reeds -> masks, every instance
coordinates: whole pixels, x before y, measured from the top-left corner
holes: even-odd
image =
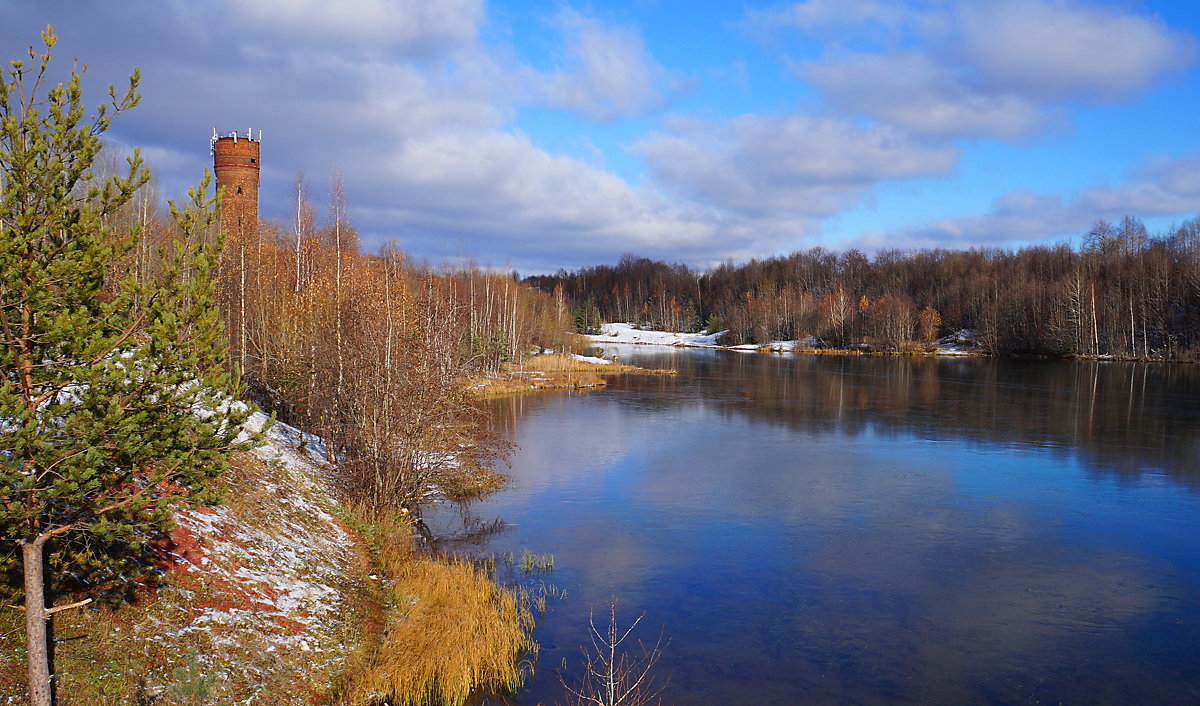
[[[531,357],[525,361],[521,369],[548,372],[575,371],[601,371],[610,368],[612,364],[605,364],[582,360],[569,355],[557,354],[546,354]]]
[[[478,567],[461,560],[416,559],[405,563],[390,591],[397,602],[381,647],[351,692],[350,703],[388,703],[397,706],[454,706],[465,704],[474,692],[510,692],[521,685],[526,672],[522,659],[537,652],[531,636],[533,617],[515,596],[496,585]]]
[[[546,573],[554,570],[554,558],[553,554],[536,554],[525,548],[522,552],[519,562],[518,567],[522,574],[526,576],[531,576],[535,574]]]

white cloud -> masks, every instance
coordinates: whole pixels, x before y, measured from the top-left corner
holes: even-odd
[[[1079,208],[1109,217],[1130,214],[1142,216],[1185,216],[1189,214],[1200,214],[1200,153],[1192,153],[1176,159],[1157,159],[1137,173],[1135,180],[1120,186],[1101,186],[1090,189],[1083,193],[1078,201]]]
[[[923,145],[902,131],[887,126],[859,127],[838,119],[797,114],[785,116],[744,115],[726,124],[678,124],[675,131],[654,133],[636,143],[632,149],[643,158],[656,178],[684,195],[749,215],[764,216],[772,212],[810,216],[827,216],[857,203],[866,191],[881,180],[947,174],[952,167],[957,154],[952,148]]]
[[[610,122],[619,118],[638,114],[661,105],[665,101],[661,87],[666,77],[666,72],[647,51],[638,32],[630,28],[607,26],[596,20],[564,6],[553,22],[562,36],[565,52],[563,67],[546,75],[535,75],[535,80],[542,85],[542,96],[549,104],[575,111],[590,119],[601,122]]]
[[[610,171],[545,151],[512,125],[517,102],[529,99],[530,82],[547,78],[476,37],[480,3],[365,3],[357,9],[313,4],[267,4],[244,8],[177,3],[133,3],[70,14],[31,3],[20,5],[11,25],[0,28],[0,38],[11,38],[54,21],[69,49],[94,65],[87,85],[108,83],[138,64],[143,65],[142,105],[116,121],[110,136],[120,144],[143,145],[166,195],[175,195],[198,178],[207,161],[210,129],[264,129],[261,207],[264,217],[287,216],[296,172],[306,171],[314,199],[322,202],[330,171],[343,170],[353,218],[368,249],[395,235],[421,255],[474,254],[485,260],[510,259],[523,268],[582,266],[634,249],[658,257],[720,258],[762,241],[757,230],[723,228],[716,210],[665,198],[649,187],[634,187]],[[585,85],[583,92],[559,96],[599,118],[643,109],[655,100],[660,73],[633,30],[608,28],[575,12],[559,15],[574,52],[555,79]],[[434,42],[416,36],[428,30]],[[105,59],[98,69],[91,56]]]
[[[1098,218],[1116,219],[1126,215],[1143,217],[1166,216],[1185,218],[1200,214],[1200,153],[1192,153],[1171,159],[1161,158],[1144,167],[1123,183],[1116,185],[1099,185],[1084,190],[1068,198],[1052,194],[1042,194],[1021,190],[1006,193],[997,198],[989,212],[958,218],[938,219],[921,226],[868,233],[852,243],[858,247],[964,247],[982,245],[1011,246],[1027,242],[1035,242],[1084,233]]]
[[[912,12],[905,4],[894,0],[807,0],[794,4],[762,10],[751,10],[747,16],[746,25],[757,33],[764,34],[783,28],[793,27],[808,32],[820,32],[852,29],[859,31],[882,30],[886,34],[892,33],[910,21]]]
[[[1110,7],[1090,6],[1067,0],[1006,0],[1002,2],[964,3],[956,6],[953,38],[963,59],[969,63],[988,86],[1049,100],[1079,97],[1095,100],[1115,100],[1146,89],[1160,76],[1191,61],[1194,53],[1191,39],[1168,28],[1159,18],[1133,14]]]
[[[755,235],[747,228],[741,241],[721,229],[712,210],[670,201],[650,189],[633,187],[613,174],[568,157],[546,154],[520,133],[458,131],[423,140],[409,141],[390,154],[378,155],[379,172],[370,175],[393,192],[389,200],[370,193],[372,203],[380,204],[376,214],[418,240],[454,230],[477,241],[487,255],[501,252],[527,263],[570,257],[611,259],[627,249],[657,257],[706,257],[750,246]]]
[[[832,60],[804,62],[799,68],[800,74],[822,90],[827,99],[840,108],[851,113],[869,115],[885,123],[903,127],[914,132],[928,135],[1017,137],[1030,134],[1045,123],[1047,115],[1029,100],[1013,93],[989,92],[978,90],[958,70],[923,53],[912,51],[901,51],[891,55],[851,53]]]
[[[484,13],[483,0],[340,0],[334,3],[323,0],[256,0],[250,3],[225,0],[223,15],[229,27],[243,39],[253,42],[262,39],[284,39],[288,43],[335,48],[341,51],[369,49],[378,51],[386,49],[425,53],[451,46],[465,45],[473,41]]]
[[[752,24],[780,29],[796,29],[823,41],[830,30],[839,30],[838,41],[855,46],[855,52],[835,47],[819,60],[801,61],[797,74],[817,86],[830,103],[840,109],[928,135],[1010,137],[1026,137],[1060,116],[1061,108],[1073,101],[1100,103],[1119,101],[1146,90],[1167,73],[1191,63],[1196,53],[1192,37],[1170,29],[1157,17],[1069,0],[979,0],[972,2],[939,2],[881,3],[876,0],[855,0],[844,5],[827,0],[810,0],[766,13],[749,13]]]

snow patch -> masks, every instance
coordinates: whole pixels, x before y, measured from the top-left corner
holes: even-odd
[[[939,355],[952,356],[959,356],[978,355],[981,349],[978,331],[971,329],[961,329],[935,341],[935,350]]]
[[[629,323],[606,323],[601,326],[601,333],[587,336],[590,341],[600,344],[605,343],[623,343],[685,347],[697,347],[756,352],[765,350],[784,353],[816,348],[821,345],[820,340],[808,335],[798,340],[776,341],[766,343],[725,346],[718,344],[719,339],[728,331],[723,331],[711,334],[701,333],[685,333],[658,331],[639,329]]]
[[[597,364],[611,364],[612,360],[605,359],[600,357],[577,355],[579,354],[572,354],[573,359],[582,362]]]
[[[639,329],[628,323],[607,323],[602,325],[600,334],[587,335],[588,340],[598,343],[631,343],[655,345],[717,347],[716,342],[725,331],[713,334],[665,332]]]
[[[200,651],[218,665],[224,682],[246,680],[257,669],[245,655],[289,654],[297,650],[320,654],[321,668],[313,668],[313,678],[337,669],[351,650],[342,627],[351,607],[346,605],[348,585],[356,580],[357,558],[354,537],[338,523],[330,487],[334,467],[325,460],[327,450],[324,439],[278,422],[267,433],[265,443],[251,453],[262,463],[249,463],[229,474],[249,474],[233,481],[235,497],[226,497],[226,506],[190,508],[177,513],[176,541],[179,551],[179,568],[188,577],[173,581],[169,589],[187,597],[185,615],[167,621],[153,620],[134,626],[143,638],[159,644],[171,644],[171,637],[187,635],[207,641],[210,647]],[[249,431],[260,431],[269,417],[257,412],[245,424]]]

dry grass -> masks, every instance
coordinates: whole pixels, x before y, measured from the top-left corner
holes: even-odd
[[[509,692],[519,687],[525,674],[522,659],[537,652],[531,636],[533,616],[513,594],[497,586],[480,568],[460,560],[410,559],[403,562],[390,589],[395,605],[383,643],[367,668],[353,679],[347,690],[347,703],[390,704],[397,706],[454,706],[465,704],[472,695],[481,692]]]
[[[481,570],[464,562],[418,558],[413,546],[411,525],[402,517],[370,517],[360,508],[338,510],[318,485],[294,481],[278,461],[247,454],[234,459],[233,470],[219,480],[226,502],[210,532],[178,533],[175,551],[196,562],[204,555],[207,569],[172,569],[169,584],[120,611],[80,609],[56,615],[58,701],[62,706],[151,704],[243,703],[257,706],[328,703],[355,704],[463,704],[471,693],[509,691],[520,683],[522,659],[533,656],[531,598],[501,588]],[[323,579],[333,595],[322,594],[335,609],[305,626],[302,610],[290,621],[278,616],[269,578],[298,572],[297,587]],[[19,611],[0,610],[0,705],[24,703],[24,653]],[[331,558],[308,553],[335,530],[325,523],[336,518],[348,537],[336,576],[329,576]],[[303,563],[284,559],[290,554],[304,555]]]
[[[544,354],[530,357],[520,369],[547,372],[574,372],[607,370],[616,364],[605,364],[581,360],[572,356],[560,354]],[[628,368],[633,366],[617,366]]]
[[[572,389],[602,387],[606,384],[604,376],[621,374],[662,375],[675,375],[678,371],[643,368],[615,363],[605,364],[581,360],[573,356],[560,354],[547,354],[530,357],[521,366],[513,366],[499,375],[479,379],[474,386],[475,393],[481,396],[496,396],[545,389]]]
[[[511,692],[520,686],[529,663],[536,655],[536,643],[532,641],[533,618],[528,597],[498,585],[483,568],[459,559],[421,557],[414,546],[412,528],[407,518],[397,515],[365,515],[375,569],[382,578],[379,584],[387,606],[377,640],[364,647],[336,691],[342,705],[388,704],[392,706],[458,706],[481,694]]]

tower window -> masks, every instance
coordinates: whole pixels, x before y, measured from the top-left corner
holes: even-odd
[[[243,190],[241,186],[239,185],[236,190],[237,195],[238,194],[242,194],[243,192]]]
[[[252,163],[256,163],[256,158],[250,158],[250,162]]]

